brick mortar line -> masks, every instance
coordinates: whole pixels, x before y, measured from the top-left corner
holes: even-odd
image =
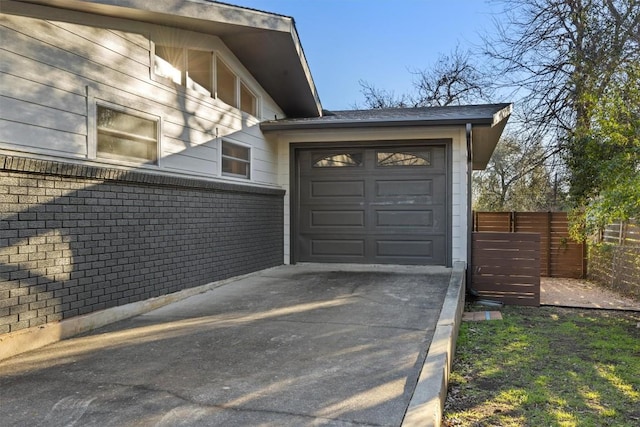
[[[286,190],[256,187],[234,183],[228,183],[209,181],[192,178],[186,178],[163,175],[98,166],[69,163],[51,160],[33,159],[22,157],[0,154],[0,170],[4,171],[52,175],[67,177],[116,181],[142,185],[189,188],[194,188],[212,191],[223,191],[278,196],[283,197]]]

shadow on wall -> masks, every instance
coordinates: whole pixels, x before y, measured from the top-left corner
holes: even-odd
[[[118,170],[4,156],[0,156],[0,195],[2,212],[0,222],[0,333],[11,332],[165,294],[281,264],[283,259],[283,191]]]

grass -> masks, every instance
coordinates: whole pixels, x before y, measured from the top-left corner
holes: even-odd
[[[458,340],[445,409],[444,426],[558,426],[567,427],[640,426],[640,313],[604,311],[547,307],[536,308],[507,306],[502,309],[503,321],[463,322]]]

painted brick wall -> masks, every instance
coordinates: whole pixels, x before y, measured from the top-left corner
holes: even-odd
[[[283,191],[117,170],[0,155],[0,334],[14,331],[174,292],[188,288],[282,264],[283,260]]]

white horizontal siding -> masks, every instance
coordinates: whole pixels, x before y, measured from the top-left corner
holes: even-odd
[[[217,141],[185,149],[183,141],[170,138],[163,138],[162,145],[163,155],[161,160],[163,168],[190,173],[205,175],[218,175],[217,166],[218,162],[213,162],[209,159],[218,159],[218,146]]]
[[[74,158],[86,156],[87,145],[86,136],[58,131],[57,130],[0,119],[0,148],[16,151],[30,152],[40,154],[50,154],[55,156],[74,157]]]
[[[274,146],[267,143],[259,129],[259,121],[218,100],[185,88],[151,79],[149,35],[159,42],[180,43],[192,48],[210,49],[224,55],[224,59],[261,99],[262,115],[284,117],[282,111],[217,37],[181,30],[119,19],[112,19],[47,7],[9,2],[11,11],[23,10],[33,17],[0,14],[0,85],[4,112],[0,112],[0,149],[78,158],[87,156],[88,120],[93,111],[87,111],[87,87],[91,100],[122,106],[132,112],[138,111],[161,118],[162,127],[160,169],[220,178],[219,149],[221,138],[227,138],[252,147],[252,182],[277,186],[277,160]]]
[[[19,76],[8,74],[0,71],[0,86],[2,89],[2,95],[34,104],[82,115],[86,115],[86,104],[84,94],[78,94],[70,92],[50,86],[44,85],[38,82]],[[0,52],[0,59],[4,63],[5,56]]]
[[[35,103],[27,102],[17,99],[5,97],[0,95],[0,117],[5,120],[32,125],[39,127],[52,129],[58,131],[81,135],[86,135],[87,131],[86,126],[86,116],[40,105]]]

